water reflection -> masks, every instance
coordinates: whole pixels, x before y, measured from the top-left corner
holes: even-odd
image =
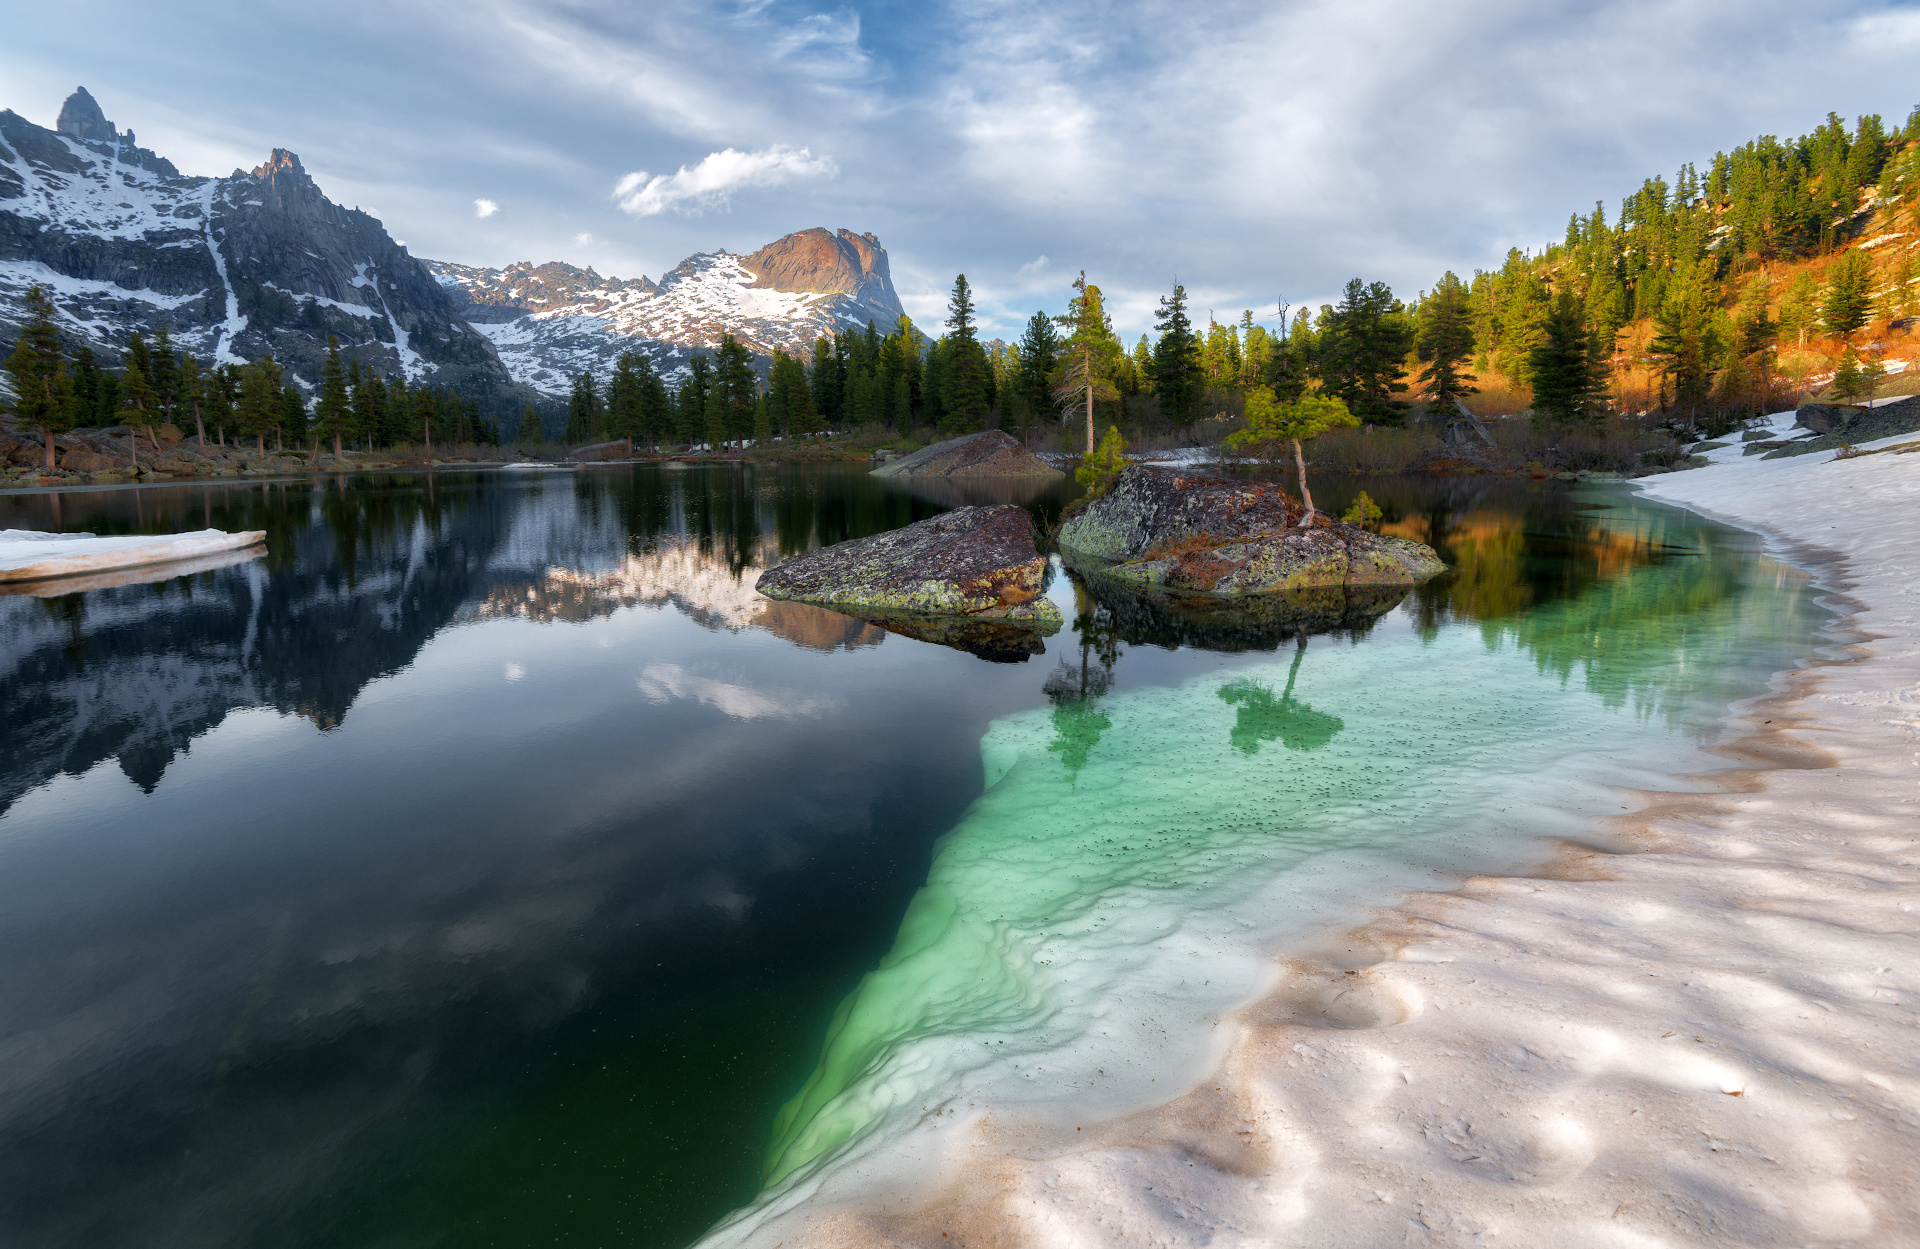
[[[1295,700],[1293,692],[1306,651],[1306,637],[1301,635],[1281,696],[1276,699],[1269,687],[1246,677],[1221,686],[1215,693],[1224,702],[1236,707],[1236,720],[1229,737],[1233,747],[1250,757],[1258,753],[1261,743],[1278,739],[1287,751],[1313,751],[1327,746],[1346,725],[1339,717],[1315,711],[1309,704]]]

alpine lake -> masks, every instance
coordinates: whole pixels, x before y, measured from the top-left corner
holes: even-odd
[[[1071,1051],[1075,1019],[1054,979],[1072,973],[1080,992],[1146,1000],[1198,1027],[1258,988],[1257,958],[1235,956],[1201,994],[1124,921],[1065,919],[1138,897],[1141,933],[1198,915],[1246,915],[1262,948],[1476,870],[1520,870],[1672,774],[1711,768],[1728,709],[1813,653],[1832,618],[1803,573],[1768,556],[1756,538],[1608,486],[1482,478],[1320,478],[1315,502],[1338,514],[1362,488],[1384,508],[1383,529],[1431,543],[1453,570],[1364,618],[1309,625],[1223,620],[1087,584],[1056,566],[1049,590],[1069,624],[1043,643],[959,650],[753,591],[754,575],[793,553],[907,524],[964,501],[1021,501],[1044,527],[1080,489],[1072,483],[943,494],[873,479],[862,465],[670,465],[351,476],[0,494],[0,527],[116,534],[265,529],[265,552],[57,595],[45,584],[0,599],[0,1236],[10,1247],[685,1246],[763,1189],[898,1125],[862,1082],[904,1050],[990,1026],[1035,1054]],[[1103,1106],[1180,1091],[1144,1078],[1193,1063],[1180,1027]],[[968,916],[1049,953],[982,977]],[[922,1082],[999,1079],[928,1047]]]

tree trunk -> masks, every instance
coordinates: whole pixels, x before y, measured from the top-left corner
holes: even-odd
[[[43,425],[41,429],[44,445],[46,474],[51,475],[56,471],[54,437],[49,425]]]
[[[160,450],[160,444],[158,443],[156,425],[149,423],[147,427],[149,434],[151,444],[157,457]]]
[[[276,426],[276,454],[281,454],[284,450],[283,431]]]
[[[264,458],[264,433],[256,433],[257,454]]]
[[[196,433],[199,446],[204,449],[205,445],[203,414],[197,403],[195,409]]]
[[[1296,461],[1299,484],[1304,505],[1304,510],[1300,528],[1310,527],[1315,510],[1308,487],[1300,441],[1296,438],[1291,440]]]
[[[1086,424],[1087,446],[1086,453],[1090,458],[1095,450],[1093,411],[1094,399],[1094,380],[1092,375],[1091,352],[1089,347],[1083,354],[1087,382],[1086,405]]]
[[[337,431],[334,437],[336,459],[343,458],[341,436]]]

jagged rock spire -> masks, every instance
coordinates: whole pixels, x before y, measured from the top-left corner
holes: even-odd
[[[81,85],[66,99],[59,115],[56,127],[58,132],[83,140],[113,142],[118,136],[114,126],[105,116],[100,106],[85,87]]]

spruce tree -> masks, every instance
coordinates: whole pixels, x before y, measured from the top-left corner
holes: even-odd
[[[1829,272],[1826,290],[1821,306],[1822,322],[1828,333],[1842,338],[1866,325],[1872,313],[1873,270],[1868,253],[1855,249],[1843,254]]]
[[[524,446],[536,445],[544,442],[544,433],[540,416],[531,403],[525,405],[516,436],[515,441]]]
[[[308,417],[304,395],[296,384],[288,383],[281,388],[280,419],[276,431],[276,451],[284,450],[284,440],[291,439],[297,447],[304,438],[308,424]]]
[[[329,334],[327,355],[323,365],[319,394],[309,432],[316,441],[332,440],[336,457],[343,454],[343,440],[352,433],[352,416],[347,376],[341,359],[338,338]]]
[[[92,423],[98,410],[98,397],[101,380],[101,373],[91,347],[84,344],[75,352],[70,370],[71,386],[69,405],[71,422],[75,425]]]
[[[709,408],[709,433],[713,430],[714,399],[718,399],[719,431],[722,440],[746,440],[752,433],[759,381],[753,369],[751,352],[729,332],[723,332],[720,344],[713,358],[714,369]]]
[[[55,435],[73,427],[72,383],[67,376],[58,333],[53,324],[54,306],[47,290],[38,284],[29,286],[25,299],[28,317],[5,364],[16,396],[15,415],[25,425],[39,428],[43,440],[45,470],[50,474],[55,471]]]
[[[1171,295],[1160,298],[1156,328],[1160,334],[1153,351],[1151,377],[1162,420],[1171,426],[1184,426],[1193,420],[1204,397],[1205,383],[1202,373],[1200,343],[1193,331],[1186,310],[1186,294],[1182,285],[1175,283]]]
[[[1477,392],[1474,376],[1465,371],[1475,349],[1472,316],[1466,286],[1449,270],[1421,306],[1415,353],[1425,366],[1418,379],[1428,403],[1430,418],[1444,423],[1455,414],[1457,398]]]
[[[1347,284],[1340,304],[1330,310],[1315,348],[1316,363],[1325,392],[1341,399],[1358,420],[1391,425],[1402,422],[1408,405],[1394,396],[1409,389],[1400,379],[1415,335],[1402,305],[1383,282],[1364,283],[1356,277]]]
[[[194,356],[183,351],[179,357],[178,400],[181,407],[193,415],[197,443],[203,449],[206,445],[205,434],[206,385],[209,379]]]
[[[155,427],[157,406],[150,380],[141,362],[143,357],[149,365],[152,359],[140,334],[137,330],[132,336],[118,391],[120,409],[117,415],[121,423],[146,432],[156,454],[159,448]],[[136,344],[141,349],[137,352],[133,349]]]
[[[1019,346],[1021,364],[1016,384],[1034,417],[1053,414],[1052,376],[1058,365],[1060,339],[1053,320],[1043,312],[1035,312],[1026,324]]]
[[[642,368],[651,371],[645,357],[630,351],[620,355],[607,386],[607,431],[610,437],[627,439],[630,453],[634,440],[645,434],[642,407]]]
[[[239,393],[236,417],[239,432],[255,437],[257,454],[264,455],[264,435],[280,426],[282,418],[280,409],[282,379],[280,369],[269,354],[263,356],[239,368]],[[344,405],[344,387],[341,400]]]
[[[178,402],[178,366],[168,326],[157,327],[151,351],[148,377],[154,392],[156,415],[161,422],[172,423]]]
[[[958,274],[950,298],[947,324],[950,332],[945,336],[941,398],[943,428],[954,433],[970,432],[983,426],[993,407],[993,390],[990,364],[976,337],[974,309],[970,287],[964,274]]]
[[[1543,325],[1544,339],[1529,353],[1529,369],[1534,398],[1533,408],[1536,418],[1545,421],[1572,422],[1586,418],[1592,410],[1592,377],[1588,364],[1589,335],[1583,321],[1583,309],[1565,289],[1557,297]]]

